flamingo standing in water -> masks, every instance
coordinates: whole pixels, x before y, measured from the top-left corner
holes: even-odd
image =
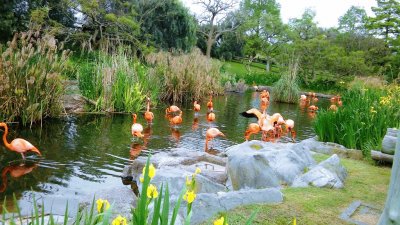
[[[195,112],[199,112],[200,110],[200,105],[196,102],[198,101],[195,101],[193,107],[194,105],[194,110]]]
[[[246,129],[245,136],[245,140],[247,141],[249,140],[251,135],[254,134],[258,134],[261,130],[261,128],[259,124],[255,123],[250,123],[247,130]]]
[[[214,114],[211,110],[211,112],[207,114],[207,121],[210,122],[214,121],[216,116],[215,117],[215,112]]]
[[[144,135],[141,133],[143,130],[143,126],[141,124],[137,123],[136,124],[137,115],[135,114],[133,114],[133,123],[131,127],[131,130],[132,134],[134,137],[138,137],[143,138]]]
[[[0,127],[4,127],[5,130],[3,136],[3,141],[5,146],[10,150],[21,154],[22,158],[25,160],[25,154],[29,151],[31,151],[41,156],[41,154],[39,150],[29,142],[23,139],[19,138],[15,139],[10,143],[8,143],[7,138],[8,132],[8,128],[7,124],[2,122],[1,124],[0,122]]]
[[[145,119],[148,123],[151,123],[154,118],[154,114],[151,112],[150,111],[150,99],[151,98],[147,97],[147,109],[144,115]]]
[[[207,104],[208,110],[209,112],[213,111],[213,104],[212,99],[212,95],[211,93],[210,98]]]
[[[174,116],[174,117],[170,119],[170,123],[176,125],[181,124],[183,120],[182,117],[182,111],[180,111],[180,114],[176,116]]]
[[[285,122],[286,127],[289,133],[290,131],[292,138],[293,142],[294,142],[296,137],[296,133],[294,129],[294,121],[290,119],[287,119]]]
[[[172,113],[181,112],[180,108],[174,105],[173,105],[169,107],[165,110],[166,114],[166,117],[168,117],[169,113]]]
[[[206,136],[205,151],[209,150],[208,149],[208,142],[213,140],[215,137],[220,136],[225,137],[225,135],[220,131],[216,128],[209,128],[206,132]]]

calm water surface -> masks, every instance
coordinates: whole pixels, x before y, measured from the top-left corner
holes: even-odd
[[[132,138],[130,131],[132,120],[131,115],[114,114],[110,116],[96,115],[72,116],[58,119],[46,120],[42,127],[22,128],[12,124],[10,128],[9,141],[17,137],[25,138],[40,149],[43,155],[41,159],[31,155],[25,163],[20,160],[21,156],[6,149],[2,143],[0,146],[0,169],[2,177],[0,183],[0,199],[1,203],[6,198],[9,204],[14,192],[22,209],[29,213],[29,209],[33,196],[44,201],[46,206],[51,205],[55,211],[63,212],[66,199],[70,202],[78,201],[83,197],[93,195],[94,191],[102,186],[111,188],[123,186],[120,176],[124,166],[128,165],[130,160],[148,151],[156,152],[173,150],[178,147],[204,151],[206,129],[210,127],[216,127],[226,134],[226,139],[217,138],[213,142],[214,147],[217,151],[221,151],[230,146],[244,141],[244,133],[248,124],[256,120],[245,118],[238,114],[250,108],[259,106],[259,93],[251,92],[243,94],[228,94],[214,98],[214,108],[216,115],[216,120],[213,124],[206,121],[206,102],[201,102],[202,108],[196,119],[191,106],[183,107],[183,123],[179,126],[171,127],[165,116],[165,107],[154,109],[155,121],[148,127],[141,113],[137,121],[144,126],[145,141],[139,141]],[[279,111],[285,119],[289,118],[294,120],[298,141],[314,136],[311,123],[313,115],[308,113],[298,105],[272,102],[268,110],[269,115]],[[321,109],[328,106],[327,100],[318,103]],[[289,138],[284,137],[279,141],[288,142]],[[260,134],[254,138],[260,139]]]

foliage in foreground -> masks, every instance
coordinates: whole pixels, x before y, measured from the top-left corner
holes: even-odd
[[[359,149],[363,151],[364,156],[369,156],[371,149],[380,149],[382,140],[388,127],[399,127],[400,123],[400,86],[391,86],[385,89],[366,89],[362,87],[354,87],[346,92],[343,97],[343,105],[337,112],[329,111],[323,111],[318,113],[314,126],[315,131],[321,141],[334,142],[343,145],[348,148]]]
[[[84,96],[96,102],[96,110],[128,112],[136,112],[140,110],[144,107],[145,95],[149,96],[151,99],[155,99],[159,90],[159,86],[155,77],[147,74],[147,69],[142,65],[129,57],[127,51],[121,47],[116,51],[109,54],[102,52],[90,55],[86,62],[81,63],[78,73],[79,88]]]
[[[61,110],[60,99],[63,92],[61,75],[66,71],[66,63],[69,56],[69,50],[63,50],[62,45],[57,45],[54,37],[50,35],[45,35],[41,36],[40,31],[32,31],[16,34],[11,42],[7,43],[7,48],[0,47],[0,116],[9,121],[20,119],[23,124],[31,123],[42,119],[49,116],[57,115]]]
[[[297,60],[291,60],[293,61],[289,62],[289,67],[287,72],[282,74],[282,75],[279,81],[275,83],[273,87],[273,91],[274,101],[281,102],[293,103],[298,102],[299,92],[299,88],[297,82],[298,63]]]
[[[177,55],[167,52],[161,52],[149,54],[146,58],[146,61],[150,64],[154,66],[149,73],[150,76],[156,76],[161,82],[161,90],[163,90],[160,96],[161,100],[165,100],[175,102],[179,102],[192,101],[193,99],[198,100],[205,96],[208,96],[212,91],[215,95],[223,91],[219,81],[220,79],[220,64],[204,56],[199,49],[194,49],[191,53]]]

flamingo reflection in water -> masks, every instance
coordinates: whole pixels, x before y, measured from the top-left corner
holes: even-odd
[[[1,179],[2,181],[0,187],[0,193],[4,192],[6,190],[8,182],[7,178],[7,174],[11,174],[9,175],[13,178],[18,178],[23,176],[31,172],[36,168],[37,168],[38,163],[30,163],[24,162],[26,163],[14,164],[4,167],[1,173]]]

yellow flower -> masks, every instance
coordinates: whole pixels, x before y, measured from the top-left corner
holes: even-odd
[[[97,205],[97,211],[99,212],[103,212],[104,210],[108,210],[110,206],[109,202],[107,200],[99,199],[96,201]]]
[[[201,173],[201,169],[197,167],[195,171],[195,174],[200,174]]]
[[[151,179],[155,176],[156,170],[154,166],[152,165],[154,164],[150,164],[149,166],[149,170],[148,175],[150,178]],[[142,173],[145,174],[145,168],[147,167],[144,167]]]
[[[293,223],[293,225],[296,225],[296,218],[294,218]]]
[[[112,221],[112,225],[127,225],[127,221],[125,217],[123,217],[120,215],[119,215]]]
[[[183,197],[183,199],[187,201],[188,203],[192,203],[195,199],[196,197],[196,193],[195,195],[194,191],[187,191]]]
[[[139,179],[142,184],[144,181],[144,177],[142,175]]]
[[[152,184],[150,184],[147,189],[147,194],[148,198],[157,198],[158,196],[158,192],[156,186],[155,186]]]
[[[373,109],[375,108],[371,106],[370,111],[372,113],[377,113],[377,111]]]
[[[222,217],[220,218],[216,220],[215,220],[213,224],[216,225],[224,225],[224,217]],[[226,225],[228,225],[227,223]]]

